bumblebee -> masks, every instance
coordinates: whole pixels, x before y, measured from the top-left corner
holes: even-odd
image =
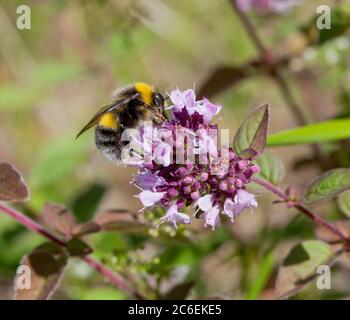
[[[142,120],[150,120],[159,125],[167,119],[164,109],[164,104],[165,100],[161,93],[155,91],[152,85],[141,82],[130,85],[120,89],[115,92],[115,98],[113,102],[99,110],[77,135],[76,139],[87,130],[95,126],[95,142],[97,147],[105,158],[115,163],[120,163],[122,149],[129,143],[121,139],[124,130],[130,128],[136,128]]]

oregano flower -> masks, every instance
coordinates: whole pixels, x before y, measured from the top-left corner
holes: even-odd
[[[195,90],[190,89],[183,91],[175,89],[169,95],[172,104],[169,108],[171,112],[170,119],[160,126],[152,127],[150,133],[148,128],[140,128],[141,132],[138,138],[134,138],[137,146],[145,145],[144,150],[138,149],[138,156],[141,160],[138,165],[138,173],[131,182],[142,191],[137,195],[144,207],[141,211],[159,206],[166,209],[165,215],[160,219],[160,223],[168,222],[176,227],[180,224],[191,224],[191,217],[183,211],[187,207],[194,207],[196,217],[203,219],[204,225],[214,230],[220,223],[221,217],[227,215],[231,221],[246,209],[258,206],[254,195],[247,192],[246,187],[250,182],[253,175],[259,172],[259,167],[253,163],[251,158],[243,158],[230,147],[219,149],[217,145],[218,137],[218,126],[212,122],[214,117],[219,113],[222,107],[212,103],[207,99],[196,100]]]

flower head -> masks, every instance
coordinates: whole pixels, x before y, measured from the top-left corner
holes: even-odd
[[[252,159],[242,158],[234,152],[232,148],[218,148],[217,144],[218,138],[217,125],[212,123],[213,118],[219,113],[222,107],[212,103],[207,99],[196,100],[195,92],[191,89],[183,91],[176,89],[170,93],[172,115],[169,120],[154,129],[151,134],[151,142],[147,141],[147,149],[152,151],[148,161],[139,164],[139,173],[133,178],[133,183],[143,191],[138,196],[145,207],[152,207],[158,204],[168,210],[161,219],[161,223],[168,222],[175,227],[179,224],[189,224],[192,219],[186,214],[179,211],[192,205],[196,210],[196,216],[203,218],[204,224],[214,230],[220,223],[221,216],[226,215],[232,220],[245,209],[258,206],[253,195],[244,190],[250,181],[252,176],[259,171],[259,167],[252,163]]]

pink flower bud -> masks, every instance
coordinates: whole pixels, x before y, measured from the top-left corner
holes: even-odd
[[[201,176],[201,180],[204,182],[208,180],[209,176],[210,175],[206,172],[202,172],[200,176]]]
[[[235,181],[235,186],[238,188],[242,188],[243,186],[243,181],[242,180],[237,178]]]
[[[260,167],[257,165],[253,165],[252,164],[251,169],[254,174],[256,173],[259,173],[260,171]]]
[[[226,191],[228,188],[228,186],[227,181],[222,181],[219,183],[219,187],[222,191]]]
[[[187,168],[183,167],[181,167],[176,171],[176,175],[180,177],[184,177],[188,175],[189,174],[189,170],[188,172]]]
[[[174,198],[178,196],[179,194],[178,190],[174,189],[176,188],[172,188],[168,190],[167,194],[170,198]]]
[[[199,199],[200,195],[198,191],[195,191],[191,193],[191,199],[195,201]]]
[[[240,170],[243,170],[247,168],[247,161],[245,160],[242,160],[238,161],[237,165]]]
[[[187,176],[182,180],[182,184],[185,185],[189,185],[193,183],[193,177],[191,176]]]
[[[192,190],[191,186],[184,186],[183,189],[182,188],[184,194],[190,194]]]

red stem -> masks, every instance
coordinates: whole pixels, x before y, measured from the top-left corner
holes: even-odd
[[[333,225],[328,222],[317,215],[313,213],[300,202],[296,202],[292,205],[294,207],[317,224],[323,226],[348,244],[350,245],[350,238],[347,237]],[[256,177],[252,177],[252,181],[262,186],[276,195],[286,202],[290,200],[286,194],[281,190],[267,181]]]
[[[62,246],[66,246],[66,242],[59,238],[46,229],[40,224],[26,216],[20,212],[0,202],[0,211],[2,211],[9,216],[17,221],[28,229],[41,235],[45,237],[56,244]],[[89,256],[84,256],[80,258],[83,260],[91,267],[107,279],[114,285],[118,288],[125,291],[134,296],[138,299],[143,300],[146,298],[143,295],[135,289],[130,286],[121,276],[111,270],[100,262],[95,260]]]

